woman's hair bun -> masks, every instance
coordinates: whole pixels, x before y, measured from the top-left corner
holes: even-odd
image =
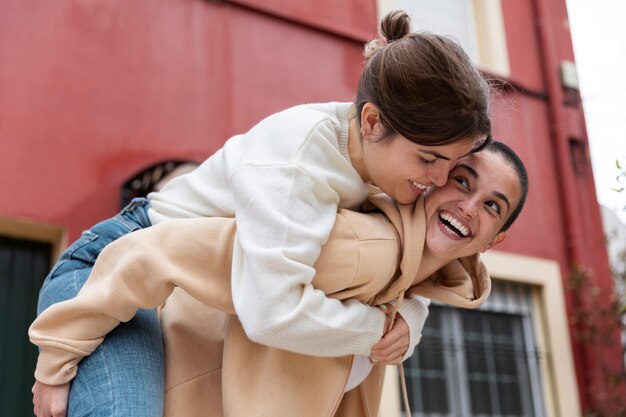
[[[410,19],[409,15],[404,10],[396,10],[388,13],[381,21],[381,28],[380,26],[381,35],[385,37],[388,42],[392,42],[409,34],[411,30]]]
[[[411,32],[409,15],[403,11],[392,11],[381,19],[379,36],[366,44],[364,49],[365,63],[360,79],[355,102],[357,114],[361,114],[364,104],[371,103],[378,108],[381,124],[386,130],[380,138],[387,138],[397,133],[414,142],[426,146],[442,145],[468,139],[481,140],[491,135],[491,122],[489,116],[489,86],[470,58],[458,43],[445,36],[424,32]]]
[[[390,43],[411,34],[410,18],[406,12],[401,10],[396,10],[390,12],[381,19],[380,26],[380,35],[385,39],[373,39],[366,44],[364,50],[364,56],[367,62],[379,51],[385,48]]]

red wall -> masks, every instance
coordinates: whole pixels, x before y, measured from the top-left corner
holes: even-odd
[[[138,170],[161,159],[188,158],[203,160],[231,135],[243,131],[268,114],[291,105],[306,102],[353,99],[362,60],[360,43],[344,33],[364,35],[376,24],[375,8],[373,2],[343,2],[345,8],[327,25],[341,28],[339,35],[327,31],[243,7],[203,1],[150,0],[127,2],[65,0],[45,3],[31,0],[4,0],[0,18],[0,163],[7,175],[0,176],[0,184],[4,197],[0,201],[0,215],[32,219],[67,226],[72,240],[84,227],[117,211],[119,186]],[[292,6],[291,13],[310,12]],[[331,14],[330,1],[323,16]],[[279,8],[281,2],[268,2]],[[305,19],[315,22],[309,13]]]
[[[116,212],[121,184],[140,169],[160,160],[183,158],[203,160],[233,134],[241,132],[267,114],[297,103],[336,100],[352,100],[362,62],[361,45],[376,32],[376,6],[373,0],[316,1],[246,0],[225,2],[192,0],[137,0],[130,2],[63,0],[44,2],[32,0],[4,0],[0,6],[0,164],[5,174],[0,176],[0,217],[33,219],[66,227],[72,240],[87,226]],[[518,90],[506,89],[492,101],[496,136],[513,146],[527,162],[532,189],[525,210],[500,250],[559,261],[567,288],[569,267],[576,261],[589,269],[594,285],[611,290],[610,278],[590,165],[578,174],[563,149],[571,137],[586,140],[581,104],[564,105],[565,93],[554,85],[560,60],[573,58],[564,0],[502,0],[513,84]],[[595,402],[587,387],[603,383],[603,365],[618,366],[621,357],[614,348],[593,349],[572,337],[583,406],[587,408]],[[581,307],[568,295],[570,313]]]
[[[511,69],[511,81],[520,88],[517,93],[507,95],[496,111],[496,130],[499,135],[504,135],[522,155],[529,169],[531,188],[528,204],[504,248],[513,252],[558,260],[561,266],[566,297],[581,403],[585,411],[605,412],[615,410],[624,404],[623,362],[618,327],[607,319],[614,293],[608,262],[602,225],[595,192],[581,102],[578,93],[565,90],[561,85],[559,66],[563,60],[574,61],[565,1],[535,0],[524,1],[502,0]],[[576,270],[578,266],[587,272],[588,281],[581,292],[568,291],[574,284],[569,275]],[[581,153],[571,152],[571,142],[581,145]],[[598,326],[598,334],[589,334],[590,324]],[[620,397],[620,406],[612,395]],[[621,381],[615,388],[616,375]]]

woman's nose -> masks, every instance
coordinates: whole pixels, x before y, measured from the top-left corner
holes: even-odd
[[[434,169],[430,171],[428,176],[430,181],[435,185],[439,187],[444,186],[448,179],[449,169],[446,167],[442,167],[440,168]]]

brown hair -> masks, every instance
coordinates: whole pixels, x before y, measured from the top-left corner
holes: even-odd
[[[520,200],[510,213],[500,232],[507,230],[517,218],[521,212],[528,196],[529,182],[527,171],[523,162],[516,152],[502,142],[495,140],[493,140],[484,147],[484,151],[500,155],[515,171],[518,178],[520,190]]]
[[[410,17],[403,11],[392,11],[381,20],[381,35],[385,38],[372,40],[365,47],[365,66],[359,82],[356,103],[358,115],[367,102],[376,105],[380,112],[380,120],[386,131],[381,140],[397,133],[418,144],[429,146],[443,145],[466,139],[475,139],[484,135],[488,139],[478,147],[483,148],[491,137],[491,123],[488,115],[490,87],[458,43],[446,37],[424,32],[410,32]]]

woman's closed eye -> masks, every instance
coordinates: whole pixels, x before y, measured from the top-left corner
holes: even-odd
[[[429,159],[423,158],[425,157],[418,156],[418,160],[422,163],[426,165],[432,165],[436,163],[437,159],[437,158],[431,160]]]

